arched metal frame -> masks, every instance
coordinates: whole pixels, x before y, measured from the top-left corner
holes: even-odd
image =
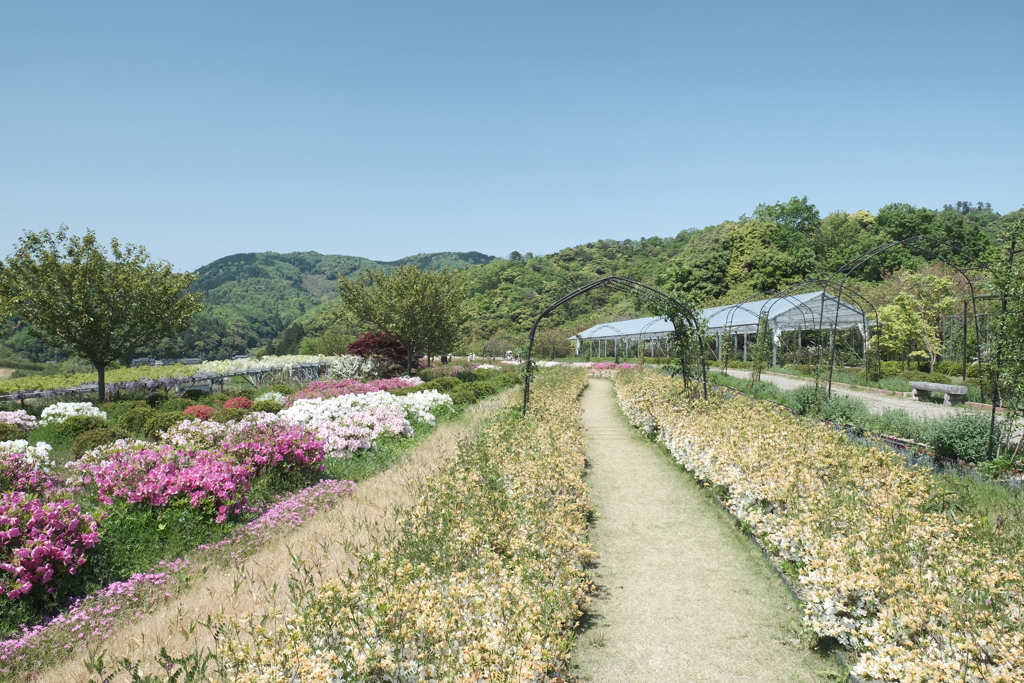
[[[619,291],[628,292],[648,297],[656,297],[675,306],[682,320],[697,337],[700,363],[701,381],[704,399],[708,396],[707,385],[705,341],[700,335],[700,324],[697,314],[691,309],[669,295],[657,289],[633,280],[617,276],[610,276],[590,283],[561,298],[543,310],[533,323],[530,331],[524,379],[523,404],[523,416],[527,412],[529,403],[530,381],[532,370],[532,351],[537,328],[542,319],[560,306],[582,295],[599,288],[608,287]]]
[[[831,284],[838,279],[838,296],[841,300],[843,290],[849,277],[872,259],[896,247],[913,245],[954,269],[963,277],[971,292],[971,304],[976,336],[979,341],[977,359],[980,371],[983,364],[980,340],[981,336],[977,310],[976,294],[972,278],[967,274],[967,270],[984,270],[992,274],[991,268],[978,258],[949,243],[922,234],[902,240],[894,241],[870,250],[852,259],[836,269],[827,281]],[[988,451],[987,456],[990,460],[993,454],[997,404],[999,400],[999,357],[995,361],[995,367]],[[926,248],[917,242],[926,242],[946,248],[970,260],[976,267],[968,269],[961,268],[936,251]],[[835,346],[834,341],[830,345],[830,354],[827,395],[831,397],[833,373],[835,360]],[[831,329],[833,334],[838,324],[838,307]],[[822,301],[821,315],[824,316],[824,301]],[[984,382],[982,382],[982,399],[984,399]]]
[[[488,341],[484,346],[482,355],[487,356],[494,358],[498,356],[486,353],[491,344],[499,342],[506,342],[510,341],[515,343],[510,345],[513,347],[521,347],[522,343],[522,339],[519,337],[505,336],[496,337]],[[501,344],[507,349],[510,344]]]
[[[851,291],[854,301],[863,313],[862,317],[864,328],[863,334],[868,335],[868,324],[867,309],[870,308],[874,318],[875,328],[880,324],[877,308],[856,289],[847,284],[847,288]],[[797,294],[796,290],[817,285],[821,286],[823,292],[828,293],[828,288],[837,286],[829,280],[825,279],[810,279],[795,284],[784,290],[775,293],[775,298],[784,299],[789,299]],[[823,329],[824,316],[820,313],[824,308],[824,297],[823,297],[819,314],[817,330],[820,336]],[[838,304],[842,304],[842,290],[835,295],[837,302],[837,319],[838,317]],[[805,303],[798,302],[801,311],[811,308]],[[834,332],[837,327],[837,322],[832,329],[834,338]],[[814,330],[814,327],[808,327],[807,330]],[[813,311],[810,316],[813,322]],[[806,312],[804,316],[806,321]]]

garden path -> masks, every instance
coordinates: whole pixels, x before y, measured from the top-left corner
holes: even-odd
[[[808,681],[831,680],[826,672],[838,668],[831,660],[813,654],[800,639],[800,608],[758,550],[690,476],[655,445],[643,439],[629,425],[616,406],[611,381],[593,378],[582,399],[587,440],[588,480],[597,517],[589,538],[600,556],[594,577],[599,590],[573,656],[581,678],[592,683],[735,681]]]
[[[871,392],[833,386],[833,392],[837,394],[855,397],[863,401],[871,413],[880,414],[886,409],[902,409],[914,418],[946,418],[958,410],[969,410],[977,412],[985,412],[980,409],[964,406],[954,408],[935,403],[917,401],[907,398],[877,394]],[[813,380],[806,378],[786,377],[762,374],[762,380],[772,382],[782,389],[789,390],[810,384]],[[751,371],[729,368],[728,375],[748,379]]]

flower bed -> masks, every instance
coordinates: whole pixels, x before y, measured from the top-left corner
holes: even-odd
[[[92,645],[112,635],[119,624],[150,612],[188,583],[191,576],[200,572],[207,557],[238,563],[258,549],[275,535],[298,527],[317,514],[330,509],[344,497],[354,492],[356,486],[350,481],[325,480],[283,498],[274,504],[256,519],[238,528],[228,537],[216,543],[197,547],[193,558],[160,563],[151,571],[132,575],[129,579],[110,584],[93,595],[74,602],[64,611],[45,623],[24,628],[15,636],[0,642],[0,674],[12,676],[34,670],[36,665],[66,651],[84,652]]]
[[[37,420],[34,416],[30,415],[24,410],[17,410],[15,411],[0,411],[0,423],[11,424],[26,432],[36,428],[37,424]]]
[[[594,556],[585,543],[588,506],[583,480],[584,454],[577,395],[585,383],[584,372],[556,371],[537,379],[528,418],[518,416],[515,400],[485,427],[479,439],[462,447],[454,462],[428,484],[418,504],[405,515],[392,539],[362,561],[357,576],[328,582],[283,630],[271,633],[235,622],[234,638],[228,630],[220,630],[219,654],[233,670],[233,681],[285,680],[294,675],[305,681],[438,680],[540,681],[563,672],[571,642],[571,633],[591,583],[585,566]]]
[[[417,377],[400,377],[398,378],[374,380],[367,382],[362,382],[355,380],[338,380],[316,381],[308,383],[305,388],[291,395],[286,402],[287,407],[299,400],[318,398],[330,398],[350,394],[358,394],[404,388],[422,384],[423,380]]]
[[[1013,681],[1024,675],[1024,576],[1024,551],[1009,557],[971,536],[971,519],[946,514],[941,505],[942,489],[928,472],[906,466],[901,458],[879,449],[854,445],[830,427],[801,419],[769,404],[745,398],[714,398],[709,402],[683,399],[682,383],[652,372],[621,374],[617,384],[621,408],[635,426],[658,435],[676,459],[701,480],[717,489],[723,502],[796,577],[805,605],[805,621],[819,635],[832,637],[860,655],[853,673],[878,681]]]

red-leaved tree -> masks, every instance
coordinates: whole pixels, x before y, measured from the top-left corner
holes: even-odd
[[[359,335],[354,341],[348,344],[347,349],[348,353],[354,355],[370,359],[374,362],[376,373],[382,377],[392,377],[403,373],[406,367],[407,357],[406,347],[400,342],[384,334],[371,332],[367,332]],[[422,355],[415,354],[413,367],[418,367]]]

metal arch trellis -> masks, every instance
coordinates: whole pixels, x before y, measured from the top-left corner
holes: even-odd
[[[837,286],[828,279],[808,279],[792,285],[786,289],[776,292],[776,297],[782,299],[789,299],[796,296],[796,290],[807,288],[817,285],[821,285],[823,293],[828,294],[828,288]],[[867,337],[869,331],[867,323],[867,310],[869,307],[873,315],[875,326],[879,326],[879,318],[877,308],[855,288],[847,285],[855,302],[861,309],[864,329],[861,333]],[[797,302],[805,321],[807,316],[803,309],[810,310],[810,306],[805,302]],[[823,329],[823,315],[819,315],[817,329],[819,335]],[[837,312],[842,303],[842,292],[835,296],[837,304]],[[810,312],[811,320],[814,321],[814,313]],[[823,296],[821,308],[823,311],[824,301]],[[808,327],[809,331],[814,327]]]
[[[922,251],[942,261],[962,275],[970,290],[971,298],[972,316],[974,320],[976,339],[981,340],[976,301],[977,297],[972,278],[967,274],[967,270],[958,266],[938,252],[924,247],[920,242],[926,242],[946,248],[970,260],[976,266],[968,270],[984,270],[992,274],[992,269],[980,259],[945,241],[923,235],[919,235],[888,243],[870,250],[848,261],[834,271],[828,279],[829,284],[842,275],[838,282],[838,298],[842,299],[842,291],[851,274],[857,271],[873,258],[896,247],[913,245]],[[993,454],[997,405],[999,401],[999,360],[998,355],[995,360],[995,371],[993,377],[993,392],[987,455],[990,459]],[[827,395],[831,396],[833,372],[835,359],[835,346],[834,341],[830,345],[830,356]],[[979,371],[983,364],[981,346],[979,342],[977,356]],[[839,309],[837,308],[834,321],[831,328],[833,332],[838,326]],[[820,316],[824,316],[824,301],[822,301]],[[982,392],[984,392],[984,382],[982,382]]]
[[[488,353],[489,349],[492,353],[494,349],[503,347],[507,350],[510,346],[513,348],[517,348],[521,346],[523,340],[519,337],[507,336],[501,336],[490,339],[484,346],[482,355],[489,357],[495,358],[499,355],[505,354]],[[511,344],[498,342],[515,342]],[[497,345],[492,349],[492,343]]]
[[[620,291],[629,292],[652,298],[657,297],[673,305],[679,313],[679,320],[685,323],[689,331],[683,333],[697,335],[698,342],[703,398],[707,399],[706,355],[704,345],[704,340],[700,338],[700,322],[697,314],[691,309],[669,295],[655,288],[630,279],[618,276],[609,276],[585,285],[563,297],[543,310],[533,323],[529,336],[529,340],[524,377],[523,406],[523,414],[525,415],[529,406],[530,379],[532,372],[532,352],[537,328],[541,320],[558,307],[586,293],[602,287],[608,287]],[[674,326],[676,321],[672,320]]]

